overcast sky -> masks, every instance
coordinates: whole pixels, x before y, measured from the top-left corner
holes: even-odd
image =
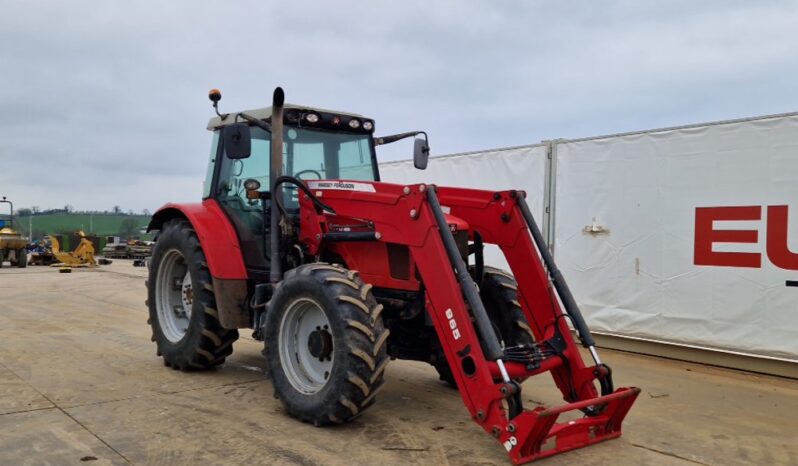
[[[378,135],[422,128],[429,132],[433,155],[534,143],[544,139],[578,137],[798,110],[798,1],[601,1],[564,2],[556,1],[264,1],[54,2],[4,0],[0,24],[0,191],[18,206],[61,207],[68,203],[78,209],[155,209],[166,201],[192,201],[200,198],[210,141],[205,125],[213,113],[206,92],[214,86],[223,90],[223,112],[268,106],[274,86],[283,86],[289,102],[357,112],[375,118]],[[391,148],[382,159],[409,158],[413,143]]]

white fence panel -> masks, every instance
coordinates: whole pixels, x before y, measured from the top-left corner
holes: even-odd
[[[520,189],[527,192],[527,201],[539,224],[543,223],[547,146],[543,144],[538,145],[436,157],[430,158],[427,170],[415,170],[412,161],[390,162],[380,164],[381,179],[386,182],[409,184],[422,183],[429,183],[441,186],[456,186],[476,189],[495,190]],[[486,246],[485,259],[487,264],[507,269],[507,264],[498,248]]]
[[[555,255],[593,331],[759,356],[798,361],[798,288],[788,286],[798,275],[798,116],[794,115],[559,143],[556,148]],[[504,176],[487,170],[481,176]]]

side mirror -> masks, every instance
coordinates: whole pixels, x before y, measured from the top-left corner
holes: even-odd
[[[413,159],[415,168],[418,169],[423,170],[427,168],[428,161],[429,155],[430,150],[425,139],[417,138],[414,142],[414,155]]]
[[[222,136],[226,156],[230,159],[241,159],[248,158],[251,154],[251,138],[250,129],[248,125],[244,123],[237,123],[223,127]]]

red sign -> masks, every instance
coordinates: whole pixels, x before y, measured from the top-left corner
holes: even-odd
[[[715,222],[730,221],[762,221],[762,206],[735,206],[731,207],[696,207],[695,226],[694,265],[757,268],[762,267],[762,254],[750,252],[713,252],[713,244],[720,243],[757,244],[761,241],[759,229],[742,230],[715,229]],[[798,254],[789,250],[788,241],[788,205],[767,206],[767,216],[765,240],[767,257],[774,266],[789,270],[798,270]]]

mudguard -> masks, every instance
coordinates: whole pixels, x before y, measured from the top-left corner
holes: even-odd
[[[213,285],[220,324],[225,328],[244,328],[252,325],[247,305],[248,277],[237,235],[231,223],[216,201],[212,199],[207,199],[200,203],[178,204],[169,203],[160,208],[153,216],[148,226],[148,231],[161,229],[167,221],[177,218],[184,218],[190,222],[196,233],[206,258],[208,267],[213,278]]]

